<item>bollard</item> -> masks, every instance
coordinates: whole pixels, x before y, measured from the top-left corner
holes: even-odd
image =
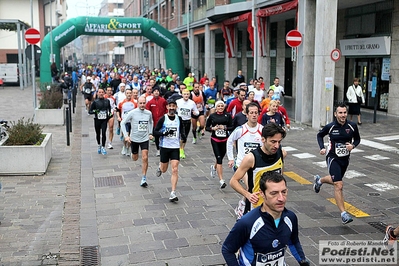
[[[71,104],[71,100],[68,100],[68,106],[70,111],[69,112],[69,131],[72,132],[72,113]]]
[[[78,86],[74,85],[72,94],[73,108],[73,113],[75,113],[76,103],[76,101],[77,87]]]
[[[66,132],[67,142],[67,146],[70,146],[70,141],[69,126],[70,121],[69,120],[69,108],[67,105],[65,109],[66,111]]]

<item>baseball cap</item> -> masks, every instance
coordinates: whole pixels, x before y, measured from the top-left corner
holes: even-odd
[[[169,98],[167,101],[168,106],[170,104],[176,104],[176,100],[173,98]]]
[[[241,84],[240,82],[239,87],[246,86],[248,85],[244,82],[242,83]]]
[[[125,88],[126,84],[124,83],[120,83],[119,86],[124,86]]]
[[[89,76],[88,75],[87,80],[91,80],[91,77]]]
[[[239,91],[241,89],[239,88],[241,87],[237,86],[232,90],[235,91]]]

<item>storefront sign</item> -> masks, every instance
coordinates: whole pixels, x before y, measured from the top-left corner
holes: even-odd
[[[383,58],[382,68],[381,79],[381,80],[388,81],[390,80],[390,58]]]
[[[340,40],[340,48],[342,55],[347,56],[359,56],[386,55],[390,55],[391,41],[390,36],[384,36],[382,37],[362,38],[352,39],[348,39]]]

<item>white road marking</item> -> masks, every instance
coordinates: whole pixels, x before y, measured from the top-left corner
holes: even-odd
[[[289,151],[293,151],[298,150],[296,148],[289,146],[283,146],[282,148],[288,152]]]
[[[350,152],[351,154],[354,153],[359,153],[364,152],[364,150],[356,148],[354,149]]]
[[[399,149],[395,147],[387,145],[372,141],[368,140],[362,139],[360,143],[360,145],[362,145],[370,147],[377,149],[386,151],[391,152],[399,153]]]
[[[345,173],[344,178],[351,179],[357,177],[366,176],[366,175],[357,171],[353,170],[349,170]]]
[[[399,189],[399,187],[394,185],[392,185],[386,182],[379,182],[381,183],[365,184],[365,185],[378,191],[384,192],[388,190],[390,190]]]
[[[319,162],[314,162],[312,163],[322,168],[326,168],[327,167],[326,162],[327,161],[323,161]]]
[[[315,155],[308,153],[301,153],[299,154],[293,154],[293,156],[298,158],[301,159],[311,158],[316,157]]]
[[[390,159],[389,157],[385,157],[377,154],[373,155],[367,156],[362,156],[365,158],[376,161]]]
[[[391,164],[391,166],[399,168],[399,164]]]
[[[391,135],[393,136],[378,137],[373,138],[379,140],[383,141],[399,140],[397,139],[399,139],[399,135]]]

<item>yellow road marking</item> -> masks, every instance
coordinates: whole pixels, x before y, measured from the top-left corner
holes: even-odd
[[[297,182],[301,184],[311,184],[313,183],[309,181],[304,178],[293,172],[284,172],[284,176],[285,175]]]
[[[364,212],[352,205],[346,202],[344,202],[344,204],[345,210],[354,216],[358,218],[363,217],[369,217],[370,215]],[[336,205],[337,205],[335,199],[333,198],[328,198],[327,200]]]

